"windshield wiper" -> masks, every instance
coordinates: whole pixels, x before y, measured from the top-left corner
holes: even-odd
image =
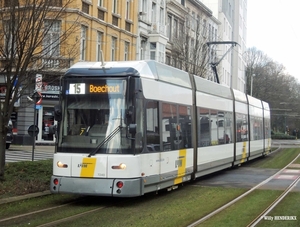
[[[96,149],[89,154],[88,157],[90,157],[96,154],[101,147],[106,143],[110,141],[118,132],[120,132],[123,127],[120,125],[108,135],[96,148]]]

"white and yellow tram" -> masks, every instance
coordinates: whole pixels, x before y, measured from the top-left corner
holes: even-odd
[[[89,195],[124,197],[140,196],[148,192],[176,188],[178,184],[189,181],[201,176],[245,162],[254,158],[268,154],[271,146],[270,125],[270,109],[267,103],[246,95],[243,93],[154,61],[128,61],[126,62],[107,62],[103,64],[99,62],[80,62],[71,67],[62,78],[62,91],[59,105],[55,109],[56,120],[58,120],[57,135],[57,145],[53,160],[53,174],[50,188],[52,193],[71,193]]]

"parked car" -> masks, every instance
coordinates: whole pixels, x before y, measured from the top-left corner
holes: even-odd
[[[8,128],[6,139],[6,149],[9,149],[11,142],[12,144],[13,138],[13,133],[12,131],[13,127],[11,119],[10,121],[9,119]]]

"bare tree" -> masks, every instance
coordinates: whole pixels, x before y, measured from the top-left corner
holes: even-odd
[[[209,40],[209,35],[206,26],[202,24],[200,19],[195,21],[195,27],[192,31],[191,27],[191,23],[195,19],[186,14],[186,20],[184,25],[182,24],[179,28],[179,34],[173,38],[172,43],[172,59],[178,63],[176,67],[180,68],[188,73],[196,75],[205,78],[207,74],[209,67],[209,55],[208,51],[209,49],[206,44]]]
[[[46,68],[64,68],[69,66],[67,61],[62,61],[61,52],[68,53],[68,57],[76,55],[74,44],[71,47],[67,40],[79,27],[76,15],[72,17],[73,21],[66,22],[66,18],[71,11],[69,7],[72,5],[73,0],[13,0],[5,0],[0,2],[0,76],[4,79],[3,84],[6,88],[4,97],[1,101],[0,110],[0,179],[4,179],[5,155],[5,150],[7,127],[10,118],[14,107],[14,103],[29,89],[34,87],[36,73],[42,72]],[[64,23],[64,29],[61,28]]]
[[[297,118],[300,109],[299,105],[300,99],[300,84],[295,78],[285,72],[285,67],[277,62],[274,61],[261,51],[253,47],[248,49],[246,55],[247,91],[250,91],[250,78],[252,74],[256,74],[253,80],[253,96],[269,103],[271,108],[271,120],[272,128],[276,130],[285,131],[285,122],[292,128],[300,128],[300,117]]]

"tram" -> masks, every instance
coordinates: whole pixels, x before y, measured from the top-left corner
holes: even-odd
[[[270,109],[268,103],[262,101],[238,91],[155,61],[129,61],[119,62],[81,62],[74,64],[61,79],[62,89],[59,105],[55,107],[55,117],[58,122],[56,151],[53,160],[53,174],[51,178],[50,191],[54,193],[71,193],[85,195],[120,197],[132,197],[141,196],[146,193],[166,189],[175,189],[179,185],[205,175],[243,163],[255,158],[266,155],[270,152],[271,145],[270,122]]]

